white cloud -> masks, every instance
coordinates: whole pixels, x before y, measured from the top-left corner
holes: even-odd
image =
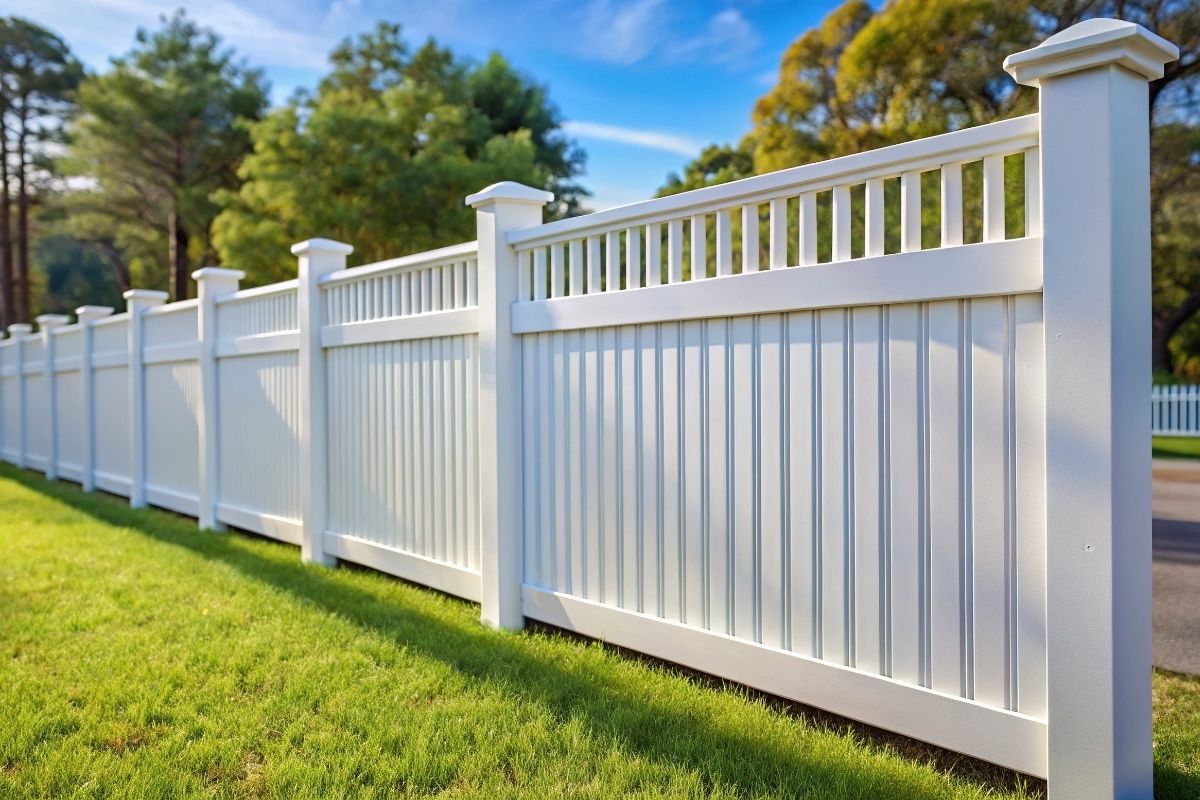
[[[140,27],[155,29],[161,16],[171,16],[182,4],[177,0],[79,0],[69,3],[47,3],[43,0],[8,0],[9,12],[28,17],[59,32],[92,66],[100,67],[109,57],[127,52],[133,45],[133,32]],[[324,69],[328,52],[337,41],[334,35],[319,36],[308,32],[303,28],[319,28],[309,20],[297,19],[295,28],[245,7],[234,0],[215,0],[187,7],[187,13],[200,24],[217,32],[226,43],[254,63],[270,66],[309,69]]]
[[[581,53],[596,60],[625,65],[640,61],[650,54],[658,42],[668,15],[668,10],[665,0],[638,0],[622,3],[611,0],[592,0],[585,9],[581,26]]]
[[[667,133],[575,120],[568,120],[561,125],[565,131],[574,136],[628,144],[674,153],[687,157],[695,157],[703,146],[682,136]]]
[[[742,66],[749,61],[759,46],[761,37],[738,8],[725,8],[709,18],[701,30],[690,37],[680,30],[679,20],[665,0],[590,0],[582,11],[577,37],[579,54],[595,60],[622,65],[633,64],[655,56],[669,63],[692,63],[698,61],[732,67]]]
[[[719,12],[710,19],[702,32],[693,37],[680,40],[666,47],[666,55],[673,61],[690,62],[702,59],[708,63],[739,67],[750,59],[760,44],[760,39],[752,24],[745,18],[739,10],[730,8]]]

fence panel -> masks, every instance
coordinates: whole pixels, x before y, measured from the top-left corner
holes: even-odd
[[[1031,772],[1044,772],[1046,739],[1045,528],[1039,477],[1044,471],[1040,258],[1035,238],[1006,241],[1000,225],[992,241],[850,261],[796,268],[776,267],[642,288],[613,285],[602,294],[536,298],[540,258],[532,258],[534,291],[513,309],[514,327],[521,331],[524,464],[524,614],[824,707],[854,707],[854,716]],[[612,274],[632,275],[636,250],[622,249]],[[637,217],[612,221],[622,231],[642,225]],[[705,313],[735,305],[744,316]],[[987,737],[965,733],[982,723]]]
[[[322,283],[328,422],[329,500],[325,545],[327,552],[473,599],[479,600],[479,558],[477,393],[476,260],[473,245],[332,273]]]
[[[94,390],[95,486],[106,491],[128,497],[131,491],[132,469],[128,342],[129,314],[124,312],[93,323],[93,346],[92,361]]]
[[[151,504],[194,516],[198,513],[198,460],[199,446],[197,422],[199,411],[199,378],[196,301],[186,301],[149,309],[142,318],[146,345],[143,361],[145,395],[146,499]]]
[[[302,504],[300,493],[300,462],[299,379],[296,300],[297,284],[293,281],[217,298],[217,354],[218,498],[216,516],[221,522],[257,532],[299,545]]]
[[[0,457],[15,464],[20,459],[22,426],[21,421],[21,383],[17,375],[17,361],[19,354],[17,340],[9,338],[0,340]]]
[[[55,438],[58,474],[62,477],[81,483],[86,456],[86,444],[82,402],[83,392],[83,332],[81,327],[77,324],[64,327],[51,333],[55,341],[55,361],[53,368],[55,387],[55,406],[51,409],[54,428],[52,434]]]

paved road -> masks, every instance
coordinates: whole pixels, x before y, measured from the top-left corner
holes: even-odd
[[[1166,460],[1155,459],[1154,463],[1153,502],[1154,517],[1153,536],[1153,576],[1154,608],[1153,612],[1154,662],[1157,666],[1181,672],[1200,674],[1200,461]]]

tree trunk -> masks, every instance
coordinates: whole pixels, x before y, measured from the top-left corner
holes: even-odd
[[[17,313],[18,321],[26,323],[31,321],[31,310],[29,272],[27,170],[26,157],[27,122],[25,111],[23,107],[19,119],[17,146],[18,162],[17,166],[18,202],[16,275],[17,291]]]
[[[1190,318],[1200,310],[1200,287],[1196,287],[1178,306],[1165,315],[1153,320],[1152,349],[1152,366],[1155,371],[1173,372],[1174,364],[1169,348],[1170,339]]]
[[[7,127],[0,123],[0,330],[6,330],[8,325],[16,322],[14,286],[13,257],[11,230],[11,209],[10,178],[8,166],[9,155],[7,137]]]
[[[180,215],[177,210],[171,213],[169,221],[170,273],[171,292],[173,302],[188,299],[189,277],[187,259],[188,235],[183,225]]]

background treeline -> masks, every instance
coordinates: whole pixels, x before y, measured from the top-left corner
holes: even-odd
[[[329,72],[312,91],[299,91],[280,107],[270,108],[264,76],[181,13],[137,34],[129,52],[89,75],[57,35],[20,18],[0,19],[0,258],[0,324],[96,301],[121,306],[120,293],[131,285],[167,289],[175,299],[195,292],[188,274],[200,265],[221,264],[246,270],[248,286],[292,276],[288,244],[317,234],[355,243],[357,260],[370,261],[470,239],[475,229],[463,196],[495,180],[510,179],[549,189],[558,196],[553,215],[579,214],[587,194],[578,184],[584,153],[562,133],[560,114],[542,85],[515,71],[498,53],[481,62],[461,58],[431,40],[414,50],[396,25],[381,23],[370,33],[342,42],[331,55]],[[1053,33],[1089,17],[1110,16],[1137,21],[1181,46],[1181,56],[1151,88],[1155,360],[1160,379],[1200,377],[1200,0],[893,0],[874,8],[864,0],[849,0],[789,45],[781,60],[778,81],[755,105],[750,131],[735,145],[711,145],[660,190],[667,194],[1036,111],[1037,92],[1016,86],[1000,67],[1003,56],[1035,45]]]
[[[132,286],[168,290],[174,301],[196,292],[189,274],[199,266],[224,264],[246,270],[248,286],[293,277],[290,243],[319,234],[355,243],[357,259],[371,261],[467,240],[474,236],[474,216],[462,198],[490,183],[507,178],[550,189],[558,198],[552,214],[577,213],[584,191],[572,181],[582,171],[583,152],[561,132],[560,116],[543,87],[517,72],[497,53],[481,63],[461,59],[432,40],[414,50],[402,38],[399,26],[381,22],[372,32],[342,42],[330,55],[330,71],[313,91],[299,91],[282,106],[270,109],[263,72],[250,66],[182,12],[137,35],[131,49],[98,73],[88,74],[56,34],[20,18],[0,19],[0,110],[3,120],[0,220],[0,324],[27,320],[41,312],[70,310],[85,302],[122,306],[121,293]]]
[[[1003,56],[1032,47],[1059,30],[1091,17],[1114,17],[1138,22],[1180,46],[1180,60],[1167,65],[1163,79],[1151,83],[1154,342],[1156,379],[1200,379],[1200,209],[1200,120],[1197,103],[1200,86],[1200,0],[893,0],[875,9],[865,0],[849,0],[792,43],[782,57],[778,81],[754,106],[751,129],[736,145],[710,145],[678,175],[671,175],[659,193],[669,194],[1037,111],[1037,91],[1015,85],[1002,68]],[[980,181],[972,170],[964,172],[966,200],[978,199]],[[936,181],[923,188],[923,195],[936,197]],[[926,230],[937,240],[936,221]]]

